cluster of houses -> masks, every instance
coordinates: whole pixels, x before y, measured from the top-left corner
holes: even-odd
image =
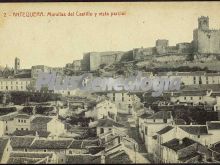
[[[207,121],[205,125],[188,125],[182,120],[175,120],[172,115],[172,111],[160,111],[153,114],[143,114],[138,118],[139,124],[139,133],[146,146],[147,152],[153,153],[154,157],[154,161],[158,163],[195,163],[220,163],[220,154],[219,150],[220,138],[220,121]]]
[[[0,117],[0,163],[21,164],[30,163],[30,164],[53,163],[65,163],[69,164],[76,163],[93,163],[97,164],[104,163],[130,163],[137,162],[138,155],[140,163],[146,162],[146,158],[139,154],[133,155],[135,154],[130,155],[131,152],[137,152],[138,148],[138,145],[135,140],[129,137],[127,133],[127,128],[117,120],[118,108],[114,102],[110,99],[99,99],[94,108],[85,112],[85,117],[92,117],[96,121],[89,123],[89,128],[96,130],[96,137],[92,137],[88,139],[79,139],[68,136],[69,134],[65,121],[61,121],[58,114],[54,116],[45,116],[36,114],[30,115],[19,113],[14,115],[4,116]]]

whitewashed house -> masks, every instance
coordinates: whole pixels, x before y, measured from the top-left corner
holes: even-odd
[[[31,116],[24,114],[19,114],[14,117],[7,119],[3,119],[5,127],[4,126],[5,130],[5,133],[8,134],[12,134],[14,131],[19,130],[30,130],[31,120],[33,119],[32,116]]]
[[[203,71],[197,71],[193,72],[160,72],[156,75],[154,76],[158,76],[164,78],[172,78],[170,79],[176,78],[180,78],[182,83],[185,85],[193,85],[210,84],[220,84],[220,73],[207,73]]]
[[[10,139],[9,138],[1,137],[0,140],[0,164],[6,164],[9,158],[11,150],[12,150],[10,143]]]
[[[116,116],[117,116],[118,109],[114,103],[109,100],[103,100],[105,101],[101,101],[93,108],[95,109],[90,110],[85,112],[85,117],[91,117],[95,119],[96,120],[103,119],[101,118],[107,117],[111,118],[115,120],[116,120]]]
[[[204,163],[208,163],[208,161],[207,161],[211,156],[211,151],[208,150],[208,148],[193,140],[189,138],[174,138],[169,141],[162,144],[162,153],[161,157],[162,163]]]
[[[64,123],[63,123],[58,119],[56,118],[58,117],[50,117],[42,116],[38,116],[34,118],[31,122],[31,130],[35,131],[39,131],[50,132],[52,136],[53,135],[58,136],[62,134],[66,133],[65,127]]]
[[[214,106],[214,110],[216,111],[220,111],[220,97],[218,95],[216,98],[216,104]]]
[[[211,140],[212,136],[212,134],[210,134],[206,125],[179,125],[175,127],[176,131],[176,137],[180,138],[184,138],[187,137],[205,146],[209,146],[212,142]]]
[[[139,98],[134,94],[132,94],[126,91],[111,91],[107,93],[107,95],[116,105],[118,109],[118,110],[120,113],[131,114],[133,113],[134,109],[138,108],[138,106],[141,106],[140,98]]]
[[[196,90],[192,91],[184,91],[173,93],[171,93],[171,98],[170,96],[171,102],[176,103],[176,102],[185,103],[200,104],[200,103],[213,105],[214,104],[216,103],[216,98],[211,96],[212,92],[213,91],[201,91]]]
[[[102,119],[98,120],[97,127],[96,125],[97,136],[103,136],[101,135],[111,133],[115,131],[116,132],[120,132],[121,130],[121,134],[122,133],[126,131],[125,126],[111,119],[110,119],[104,118],[106,119]]]
[[[146,118],[144,122],[144,125],[142,125],[140,130],[142,135],[144,135],[144,140],[143,138],[147,151],[151,153],[153,152],[155,145],[154,147],[153,141],[154,141],[153,137],[156,133],[157,132],[165,127],[169,125],[173,125],[174,123],[173,117],[172,116],[171,111],[160,111],[154,114],[149,117]]]

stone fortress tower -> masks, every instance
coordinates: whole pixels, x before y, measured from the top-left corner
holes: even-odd
[[[202,16],[198,18],[198,28],[193,31],[193,45],[194,51],[195,53],[204,54],[220,54],[220,30],[213,29],[209,29],[209,17]]]
[[[15,67],[14,65],[15,74],[19,72],[17,71],[20,70],[20,59],[16,57],[15,60]]]
[[[156,52],[159,54],[166,54],[167,52],[167,48],[169,45],[169,41],[165,39],[160,39],[156,40]]]
[[[198,18],[198,29],[205,30],[209,30],[209,17],[206,17],[202,16]]]

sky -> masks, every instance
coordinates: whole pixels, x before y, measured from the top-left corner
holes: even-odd
[[[150,47],[154,46],[157,39],[168,39],[171,46],[181,42],[191,42],[193,35],[193,29],[197,28],[198,21],[197,20],[199,16],[209,16],[209,20],[210,28],[216,29],[220,29],[220,2],[144,2],[110,3],[101,3],[35,3],[18,4],[9,3],[11,4],[4,3],[0,5],[0,66],[8,66],[13,67],[15,57],[20,58],[21,64],[21,68],[29,68],[34,65],[44,65],[58,67],[63,67],[68,63],[72,63],[73,60],[82,59],[83,53],[97,51],[126,51],[142,47]],[[34,17],[14,17],[12,12],[43,12],[44,14],[50,12],[63,12],[61,13],[76,12],[80,13],[87,12],[95,13],[106,12],[126,12],[124,16],[62,16],[54,17],[50,16]]]

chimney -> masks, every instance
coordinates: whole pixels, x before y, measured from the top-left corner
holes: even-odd
[[[35,135],[36,139],[39,139],[39,135],[37,131],[36,130]]]
[[[101,158],[101,164],[105,164],[105,156],[103,152],[102,151]]]
[[[34,106],[33,109],[33,116],[37,115],[36,114],[36,106]]]
[[[175,93],[171,92],[171,96],[175,95],[173,94]]]
[[[179,145],[182,145],[183,144],[183,140],[181,139],[179,139]]]

